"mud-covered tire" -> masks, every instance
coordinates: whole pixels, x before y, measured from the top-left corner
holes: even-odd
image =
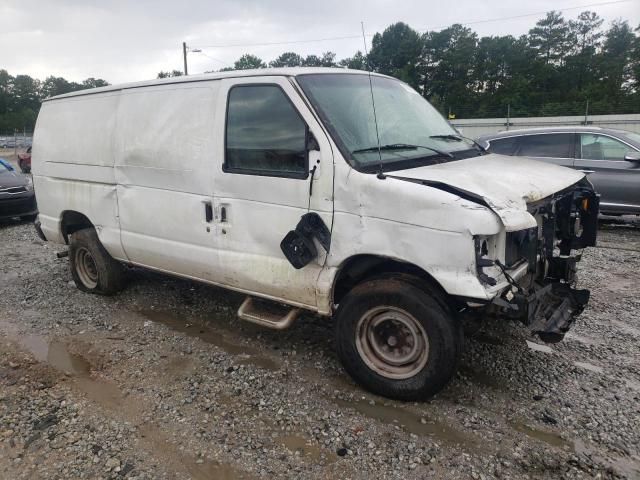
[[[345,369],[355,381],[371,392],[390,398],[408,401],[426,400],[441,390],[455,374],[463,348],[462,327],[437,293],[430,293],[417,282],[410,282],[392,277],[372,280],[359,284],[341,300],[336,315],[336,346],[338,355]],[[426,352],[420,357],[416,344],[426,346]],[[401,353],[394,357],[394,346]],[[385,352],[383,348],[391,348],[391,352]],[[399,337],[404,345],[397,344]],[[390,358],[392,363],[385,362]]]
[[[123,289],[125,285],[125,268],[121,263],[111,257],[100,241],[94,228],[85,228],[71,234],[70,239],[69,258],[72,277],[78,289],[85,292],[106,295],[112,295]]]

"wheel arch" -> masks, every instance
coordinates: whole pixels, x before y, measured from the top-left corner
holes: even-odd
[[[81,229],[94,227],[94,226],[87,216],[80,212],[73,210],[64,210],[61,215],[60,225],[61,233],[67,245],[69,242],[69,235]]]
[[[457,309],[456,300],[447,293],[437,280],[428,272],[417,265],[388,257],[370,254],[359,254],[348,258],[341,264],[334,279],[332,289],[332,305],[337,305],[348,292],[357,285],[370,279],[383,276],[398,276],[422,289],[432,292],[446,303],[446,308]]]

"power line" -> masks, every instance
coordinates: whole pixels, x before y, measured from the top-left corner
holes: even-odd
[[[201,51],[195,53],[199,53],[210,59],[220,63],[224,64],[228,66],[231,66],[231,64],[227,62],[213,57]]]
[[[363,35],[351,35],[347,36],[330,37],[314,39],[282,41],[262,43],[248,43],[226,44],[208,45],[193,47],[196,48],[222,48],[245,47],[250,47],[271,46],[293,44],[316,43],[321,42],[354,39],[360,39]],[[511,16],[463,22],[459,23],[464,26],[523,18],[545,14],[548,11],[541,11],[532,13]],[[594,3],[571,7],[562,8],[555,10],[560,12],[572,10],[623,3],[627,3],[634,0],[613,0],[613,1]],[[451,25],[441,25],[441,26],[419,29],[416,31],[423,31],[443,29]],[[365,37],[371,37],[375,34],[366,34]]]
[[[361,38],[361,35],[356,35],[354,36],[331,37],[319,39],[301,40],[283,41],[279,42],[257,43],[225,44],[227,45],[211,45],[199,46],[196,48],[219,48],[242,47],[269,46],[289,44],[308,43],[320,42],[338,40],[353,39],[357,39]],[[369,34],[366,36],[374,36]]]

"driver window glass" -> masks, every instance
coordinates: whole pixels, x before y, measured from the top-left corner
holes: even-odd
[[[308,162],[306,145],[307,127],[285,94],[277,85],[244,85],[234,87],[229,91],[226,131],[225,161],[224,170],[229,172],[271,176],[306,178],[308,174]]]
[[[591,160],[623,160],[626,153],[631,150],[628,146],[619,141],[609,137],[595,134],[581,134],[581,140],[580,144],[581,150],[581,154],[580,158]]]

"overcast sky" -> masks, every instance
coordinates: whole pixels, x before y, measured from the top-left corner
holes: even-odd
[[[182,69],[182,41],[194,48],[202,48],[203,52],[188,54],[190,74],[226,67],[244,53],[253,53],[268,61],[284,51],[295,51],[303,55],[328,51],[336,51],[338,59],[349,56],[362,47],[362,39],[347,39],[308,43],[222,48],[218,45],[255,44],[307,40],[360,35],[360,22],[364,20],[366,33],[374,33],[397,21],[404,21],[417,30],[436,29],[455,23],[468,23],[605,2],[609,0],[455,0],[448,2],[429,0],[261,0],[201,0],[187,1],[165,0],[84,0],[1,0],[0,5],[0,66],[13,75],[26,74],[42,79],[49,75],[62,76],[76,82],[88,77],[97,77],[116,83],[154,78],[160,70]],[[468,25],[480,35],[524,34],[542,15],[524,18],[477,23]],[[627,19],[634,28],[640,24],[640,0],[631,0],[621,3],[588,7],[600,14],[607,23],[617,18]],[[574,18],[583,8],[564,11],[565,18]]]

